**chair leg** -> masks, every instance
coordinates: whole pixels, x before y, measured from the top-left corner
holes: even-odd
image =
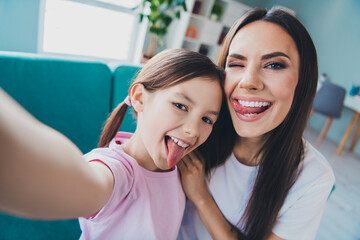
[[[322,142],[325,138],[328,131],[333,120],[333,118],[329,117],[328,116],[325,124],[317,140],[316,145],[318,147],[320,146]]]
[[[341,155],[340,154],[344,148],[349,137],[355,124],[358,119],[360,114],[359,112],[355,112],[351,121],[341,141],[338,147],[337,154],[337,155]]]
[[[349,148],[349,151],[353,151],[354,148],[356,144],[358,137],[358,136],[360,132],[360,122],[358,122],[358,124],[352,140]]]

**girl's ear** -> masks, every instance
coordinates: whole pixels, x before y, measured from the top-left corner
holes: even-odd
[[[142,112],[143,110],[144,100],[145,88],[143,84],[139,83],[133,85],[130,91],[130,96],[131,104],[133,108],[136,112]]]

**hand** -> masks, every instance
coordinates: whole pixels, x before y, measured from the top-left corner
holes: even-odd
[[[210,194],[205,179],[205,174],[203,162],[204,160],[201,155],[194,151],[183,158],[177,165],[179,169],[181,174],[181,178],[183,189],[187,197],[194,203],[199,203],[205,200]]]
[[[199,154],[194,151],[183,158],[177,165],[179,170],[180,170],[183,189],[189,200],[192,201],[199,215],[201,220],[213,239],[215,240],[220,239],[246,239],[244,238],[239,238],[243,235],[237,233],[237,228],[231,225],[223,215],[213,198],[207,186],[203,162],[204,159]]]

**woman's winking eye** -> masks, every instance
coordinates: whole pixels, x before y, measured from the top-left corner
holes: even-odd
[[[240,63],[230,62],[228,62],[226,66],[226,68],[237,67],[244,67],[244,65]]]

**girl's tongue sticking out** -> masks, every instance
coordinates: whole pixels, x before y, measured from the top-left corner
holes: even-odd
[[[182,158],[185,151],[185,148],[178,145],[178,143],[174,142],[174,140],[172,138],[168,137],[166,139],[166,143],[168,151],[167,158],[168,166],[171,168],[173,168],[181,159]]]

